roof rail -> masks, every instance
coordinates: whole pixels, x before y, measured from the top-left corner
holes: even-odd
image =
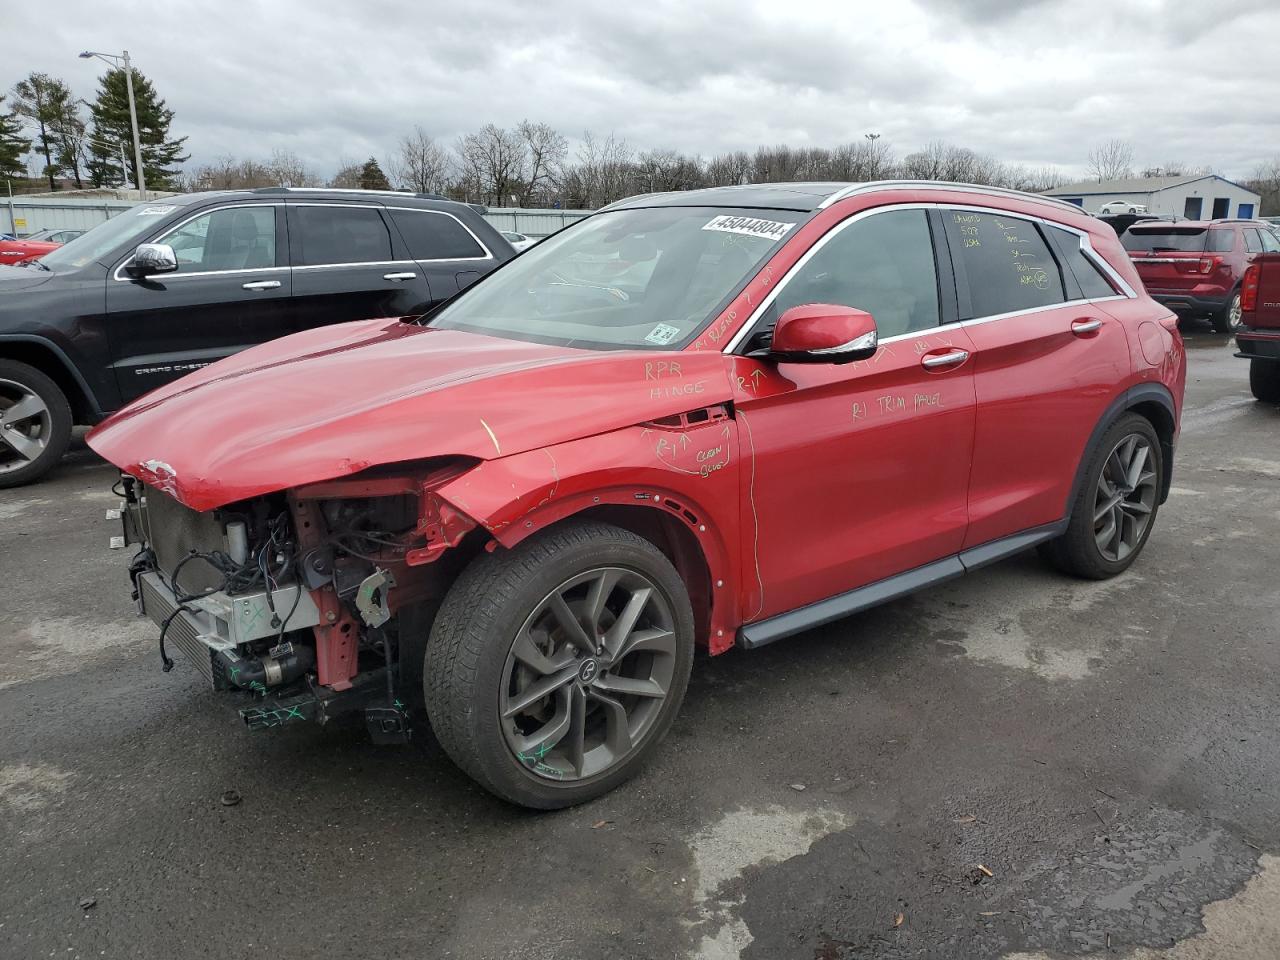
[[[851,184],[830,195],[820,204],[820,208],[825,208],[839,201],[859,194],[897,188],[907,189],[940,190],[994,194],[1032,201],[1070,210],[1081,215],[1087,215],[1081,206],[1054,197],[1006,188],[973,184],[926,180],[883,180]]]

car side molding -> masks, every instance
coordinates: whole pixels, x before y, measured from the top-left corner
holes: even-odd
[[[1054,523],[1035,528],[978,546],[873,583],[764,620],[742,626],[738,632],[738,645],[745,649],[754,649],[910,594],[926,587],[942,583],[1055,538],[1065,531],[1069,520],[1065,518]]]

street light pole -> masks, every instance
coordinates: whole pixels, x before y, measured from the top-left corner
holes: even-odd
[[[135,167],[135,180],[139,193],[139,199],[144,201],[146,197],[146,187],[140,142],[140,136],[132,78],[132,70],[129,54],[126,49],[121,55],[107,54],[90,51],[85,51],[79,54],[80,58],[98,58],[118,69],[122,60],[125,77],[134,151]]]
[[[122,57],[125,71],[129,111],[132,129],[137,181],[140,201],[146,201],[146,189],[140,143],[140,133],[137,118],[132,77],[132,70],[128,51],[124,49]]]

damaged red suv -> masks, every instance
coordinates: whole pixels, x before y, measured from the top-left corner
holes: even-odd
[[[1067,204],[1028,195],[949,183],[756,185],[641,197],[611,206],[530,249],[430,315],[315,329],[249,349],[151,393],[94,430],[89,444],[124,471],[126,537],[140,546],[130,571],[140,608],[161,627],[161,658],[178,649],[212,687],[235,699],[248,726],[265,729],[359,710],[376,740],[404,740],[422,714],[457,765],[498,796],[535,808],[559,808],[600,795],[633,775],[669,729],[688,684],[694,650],[754,649],[1035,546],[1064,571],[1095,579],[1119,574],[1140,554],[1168,491],[1186,369],[1174,315],[1148,297],[1112,230]]]

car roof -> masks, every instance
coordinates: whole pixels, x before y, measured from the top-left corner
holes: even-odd
[[[1258,226],[1259,222],[1254,220],[1233,218],[1211,220],[1196,220],[1160,221],[1156,222],[1144,221],[1135,224],[1129,229],[1134,230],[1145,230],[1155,227],[1163,228],[1168,227],[1202,229],[1207,229],[1211,227],[1227,226],[1232,224],[1251,225]]]
[[[823,208],[847,197],[890,190],[940,190],[971,193],[1029,201],[1067,209],[1078,216],[1084,214],[1079,206],[1053,197],[996,187],[962,183],[921,180],[886,180],[862,182],[825,182],[765,183],[707,188],[687,191],[645,194],[627,198],[607,206],[602,210],[613,210],[658,207],[701,206],[776,209],[810,212]]]

